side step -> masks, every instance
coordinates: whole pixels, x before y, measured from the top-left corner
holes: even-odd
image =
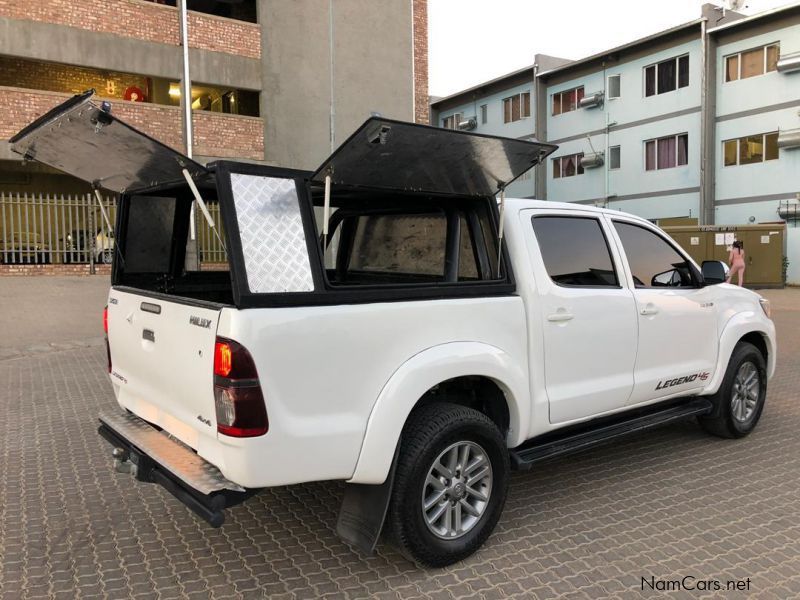
[[[564,434],[555,439],[548,435],[546,439],[535,439],[510,451],[512,467],[519,470],[529,470],[533,464],[578,452],[603,444],[625,435],[650,429],[692,416],[707,414],[712,408],[712,404],[707,398],[697,398],[665,407],[656,407],[646,412],[637,411],[633,416],[622,416],[610,421],[606,420],[596,425],[589,424],[576,431]]]

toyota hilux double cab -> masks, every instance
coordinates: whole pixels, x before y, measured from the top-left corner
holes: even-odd
[[[575,204],[504,198],[506,186],[553,152],[554,145],[442,129],[371,117],[314,172],[224,161],[202,165],[130,127],[85,93],[52,110],[14,137],[13,150],[119,194],[111,288],[105,317],[109,376],[119,409],[99,414],[99,433],[110,442],[117,467],[144,482],[158,482],[214,527],[224,523],[224,510],[266,487],[326,480],[346,481],[337,528],[343,538],[363,551],[373,551],[383,531],[410,559],[427,566],[449,565],[470,555],[487,539],[501,516],[512,469],[529,469],[545,461],[692,416],[712,435],[741,439],[759,422],[776,359],[775,333],[767,301],[752,291],[725,284],[721,263],[698,264],[655,225],[633,215]],[[225,246],[229,271],[192,270],[186,257],[193,206],[209,223]],[[222,226],[210,218],[210,204],[219,204]]]

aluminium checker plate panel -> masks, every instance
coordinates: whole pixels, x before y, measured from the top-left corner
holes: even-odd
[[[249,291],[255,293],[311,292],[314,287],[302,217],[294,179],[231,173],[231,185],[237,217]]]
[[[245,491],[243,487],[225,478],[217,467],[209,463],[189,448],[163,431],[159,431],[145,421],[130,413],[116,412],[103,412],[98,419],[123,438],[146,454],[153,460],[191,487],[206,495],[222,490]]]

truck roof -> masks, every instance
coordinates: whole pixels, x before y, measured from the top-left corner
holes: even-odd
[[[592,212],[613,215],[618,215],[623,214],[628,217],[644,222],[651,223],[647,220],[629,213],[624,213],[622,211],[569,202],[559,202],[543,200],[515,198],[505,198],[506,210],[543,209],[574,210],[579,210],[585,212]]]

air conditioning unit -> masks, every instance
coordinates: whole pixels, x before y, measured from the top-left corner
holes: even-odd
[[[800,71],[800,52],[780,56],[777,65],[777,71],[783,73],[787,73],[796,71]]]
[[[604,92],[600,91],[592,94],[586,95],[579,101],[579,108],[588,108],[597,107],[602,105],[604,100]]]
[[[800,218],[800,202],[792,202],[788,201],[780,201],[778,211],[777,211],[780,218],[789,222],[797,222]]]
[[[796,148],[800,147],[800,129],[794,129],[792,130],[785,130],[779,131],[778,136],[777,144],[779,148],[789,149],[790,148]]]
[[[478,123],[477,121],[477,117],[472,117],[459,121],[457,125],[459,130],[467,131],[472,130],[476,128]]]
[[[584,168],[596,168],[602,166],[604,163],[604,152],[598,152],[594,153],[585,154],[580,161],[580,165]]]

